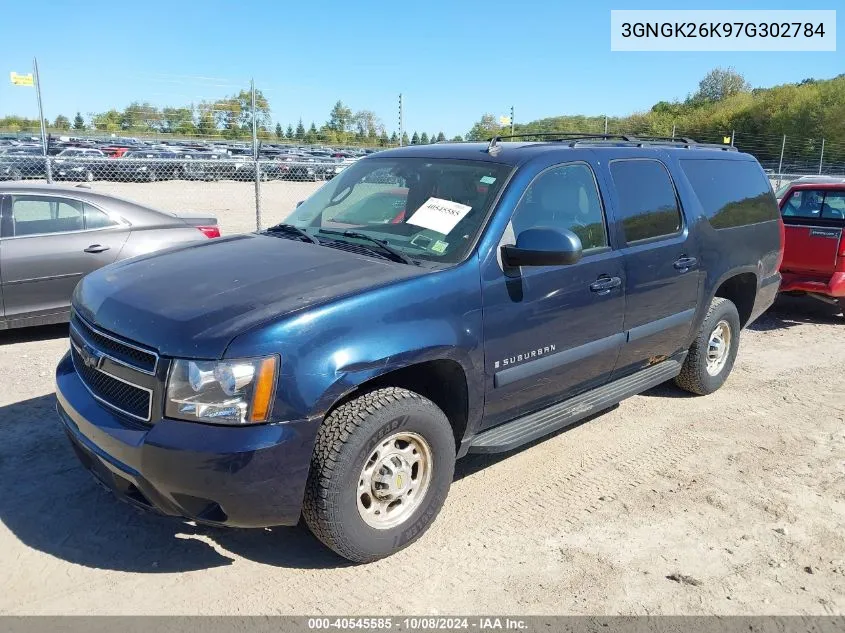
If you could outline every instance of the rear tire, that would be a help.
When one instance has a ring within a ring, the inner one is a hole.
[[[689,351],[679,375],[675,379],[675,383],[681,388],[696,395],[708,395],[716,391],[724,384],[734,365],[739,345],[741,327],[738,312],[735,305],[728,299],[716,297],[711,302],[709,310]]]
[[[405,389],[388,387],[366,393],[338,407],[324,421],[319,430],[312,458],[303,507],[303,516],[311,532],[324,544],[342,557],[354,562],[370,562],[390,555],[413,543],[428,529],[444,503],[454,474],[455,443],[451,427],[445,415],[434,403],[420,395]]]

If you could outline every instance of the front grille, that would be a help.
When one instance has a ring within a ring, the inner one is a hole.
[[[154,376],[158,358],[155,352],[145,350],[137,346],[121,341],[94,328],[75,313],[74,311],[71,316],[71,328],[77,332],[83,340],[91,344],[114,360],[120,363]]]
[[[75,344],[71,344],[71,352],[74,366],[82,381],[94,397],[110,407],[133,418],[144,421],[149,421],[151,413],[151,401],[152,393],[148,390],[125,382],[97,369],[87,366],[83,360]]]

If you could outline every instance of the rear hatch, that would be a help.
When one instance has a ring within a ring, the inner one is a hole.
[[[785,228],[785,246],[783,262],[781,268],[783,272],[799,274],[812,278],[828,278],[835,272],[845,270],[845,243],[843,239],[843,229],[845,229],[845,188],[837,189],[802,187],[791,190],[781,202],[781,211]]]

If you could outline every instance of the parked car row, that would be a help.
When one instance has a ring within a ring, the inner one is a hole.
[[[46,160],[40,146],[32,144],[0,144],[0,180],[46,179],[48,165],[53,179],[91,182],[97,180],[155,181],[173,179],[196,180],[230,180],[251,181],[258,177],[263,180],[280,179],[302,181],[330,180],[363,155],[362,150],[340,152],[334,149],[269,146],[261,145],[257,162],[251,147],[236,145],[140,144],[135,142],[102,144],[98,146],[51,144]]]

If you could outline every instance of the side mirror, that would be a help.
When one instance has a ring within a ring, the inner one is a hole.
[[[304,201],[298,201],[296,204],[296,206],[297,208],[302,205]]]
[[[582,244],[579,237],[569,230],[560,230],[544,227],[535,227],[522,232],[517,236],[516,245],[506,245],[501,247],[503,264],[510,267],[529,266],[546,266],[569,265],[577,263],[582,257]]]

